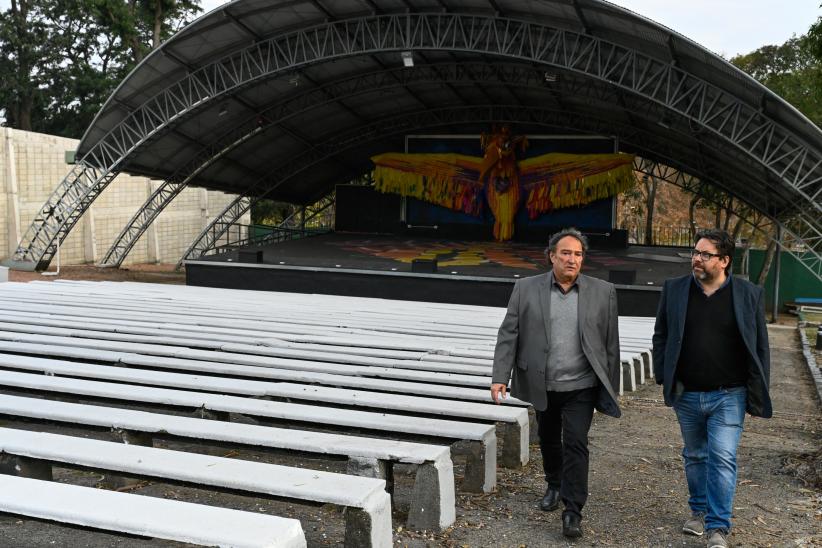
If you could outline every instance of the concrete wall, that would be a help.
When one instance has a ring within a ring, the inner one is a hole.
[[[75,150],[78,140],[0,127],[0,259],[10,257],[38,211],[71,167],[65,163],[65,152]],[[142,177],[120,174],[103,192],[75,226],[61,247],[61,264],[98,263],[126,223],[161,182]],[[189,187],[173,200],[136,244],[126,258],[123,264],[154,262],[175,263],[197,234],[234,199],[235,195]],[[248,214],[239,222],[250,224]]]

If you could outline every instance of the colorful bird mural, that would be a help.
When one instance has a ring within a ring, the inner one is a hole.
[[[523,136],[513,136],[508,125],[480,136],[483,158],[453,153],[416,154],[384,153],[371,158],[375,165],[374,175],[375,187],[378,191],[412,197],[474,216],[481,216],[486,201],[495,219],[493,230],[494,238],[499,241],[511,240],[514,233],[514,219],[523,202],[531,220],[554,209],[584,205],[594,201],[614,196],[634,185],[633,156],[625,154],[578,154],[550,153],[519,161],[517,155],[525,152],[529,141]]]

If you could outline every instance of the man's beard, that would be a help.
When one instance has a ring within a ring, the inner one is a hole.
[[[709,282],[713,280],[714,276],[704,269],[699,270],[693,269],[694,274],[700,281],[705,282]]]

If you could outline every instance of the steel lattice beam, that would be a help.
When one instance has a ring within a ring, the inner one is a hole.
[[[514,85],[520,88],[545,88],[543,72],[532,67],[491,65],[487,63],[456,63],[421,66],[420,70],[410,71],[403,69],[376,72],[342,79],[277,102],[250,116],[203,148],[149,197],[125,226],[105,254],[102,264],[108,266],[120,266],[137,241],[165,208],[198,174],[234,149],[263,134],[267,130],[321,105],[340,102],[357,95],[417,84],[440,83],[445,82],[477,85],[504,84]],[[603,90],[565,78],[557,87],[564,86],[576,94],[596,96],[604,102]]]
[[[410,71],[403,69],[376,72],[342,79],[277,102],[250,116],[203,148],[148,198],[115,239],[102,261],[106,266],[120,266],[137,241],[165,208],[199,173],[237,147],[262,134],[270,128],[323,104],[338,103],[361,94],[418,84],[446,82],[477,85],[503,84],[514,85],[519,89],[528,88],[542,89],[545,85],[543,72],[532,67],[493,65],[485,63],[421,65],[420,70]],[[608,101],[606,90],[564,78],[555,88],[565,88],[577,95],[595,97],[601,101]]]
[[[261,42],[195,71],[145,103],[93,147],[85,157],[87,162],[103,170],[111,169],[117,161],[165,126],[208,101],[254,81],[282,71],[336,58],[396,50],[468,51],[545,64],[581,73],[648,98],[720,135],[759,162],[811,203],[822,187],[822,156],[757,109],[744,103],[717,87],[667,62],[595,37],[541,24],[481,15],[408,13],[404,14],[371,16],[335,21],[307,30],[299,30]],[[822,205],[815,203],[817,209],[822,212]]]
[[[457,108],[446,108],[413,112],[367,124],[331,138],[300,155],[292,161],[277,167],[267,176],[252,183],[242,195],[229,205],[197,236],[178,262],[178,268],[185,260],[196,260],[215,247],[218,240],[256,201],[264,198],[288,179],[297,175],[324,159],[368,142],[389,136],[420,129],[469,123],[497,122],[526,123],[547,127],[569,129],[583,129],[594,134],[607,134],[613,131],[613,125],[604,121],[590,118],[583,125],[579,114],[562,110],[542,109],[523,106],[485,105]],[[632,132],[639,137],[638,131],[632,128]]]
[[[203,106],[251,83],[311,64],[346,57],[393,51],[423,50],[477,53],[565,69],[599,80],[655,102],[697,126],[716,135],[757,163],[797,196],[792,202],[811,214],[802,221],[817,230],[822,226],[822,152],[813,148],[796,135],[767,117],[766,113],[743,102],[718,87],[668,62],[596,37],[539,23],[491,16],[440,12],[365,16],[328,22],[259,41],[243,50],[228,55],[187,75],[138,107],[91,148],[82,158],[83,174],[67,176],[52,196],[67,196],[68,200],[45,204],[48,217],[35,219],[13,258],[19,264],[48,265],[53,254],[55,238],[63,239],[82,213],[104,189],[129,155],[155,136]],[[63,223],[51,218],[57,209],[65,214]],[[93,168],[96,176],[90,180],[84,173]]]
[[[595,134],[604,134],[615,129],[612,123],[592,118],[584,119],[577,113],[547,109],[537,109],[520,106],[503,106],[489,105],[480,107],[451,108],[416,112],[368,124],[330,139],[287,164],[278,167],[271,175],[252,184],[244,195],[231,204],[197,237],[178,262],[178,267],[186,260],[196,260],[215,246],[220,237],[258,200],[263,198],[286,180],[296,175],[330,155],[340,153],[372,140],[417,129],[470,122],[500,122],[525,123],[554,128],[567,128],[582,129]],[[654,175],[685,189],[695,176],[711,184],[727,189],[723,183],[676,159],[677,151],[671,147],[667,150],[653,137],[642,133],[633,127],[622,127],[618,134],[621,142],[633,146],[641,153],[654,153],[667,163],[639,158],[634,166],[636,170]],[[805,233],[788,230],[789,234],[801,242],[804,235],[813,246],[808,245],[808,252],[803,254],[791,253],[822,281],[822,275],[819,266],[822,255],[822,240],[809,224]]]
[[[802,215],[791,219],[783,220],[771,218],[772,222],[782,227],[783,241],[776,242],[782,251],[788,253],[822,282],[822,236],[819,229],[805,222]],[[710,184],[717,184],[708,176],[703,174],[687,173],[665,164],[645,158],[636,157],[634,163],[634,171],[649,175],[687,190],[691,189],[694,177],[703,182]],[[791,245],[786,245],[788,239],[801,243],[805,246],[806,251],[793,249]],[[749,219],[742,219],[753,227]],[[766,235],[770,240],[774,239],[773,235]]]

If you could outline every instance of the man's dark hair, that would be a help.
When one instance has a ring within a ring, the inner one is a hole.
[[[586,236],[581,233],[578,229],[571,227],[565,228],[551,236],[549,240],[548,246],[545,250],[546,258],[550,252],[555,252],[559,241],[568,236],[575,238],[582,244],[583,254],[586,254],[588,250],[588,242]]]
[[[729,262],[725,270],[726,274],[730,274],[732,265],[735,248],[735,243],[732,237],[726,231],[718,229],[705,229],[696,233],[694,241],[695,243],[704,238],[712,242],[715,246],[720,257],[726,256],[729,258]]]

